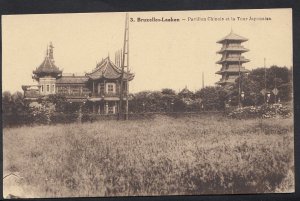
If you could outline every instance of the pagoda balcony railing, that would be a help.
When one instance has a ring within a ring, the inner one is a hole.
[[[93,92],[95,93],[91,93],[91,97],[119,97],[120,95],[120,93],[118,92],[109,92],[111,93],[106,92],[102,92],[98,93],[99,92]],[[124,98],[126,95],[126,90],[123,94]]]
[[[227,46],[222,46],[221,50],[222,49],[231,48],[246,48],[242,45],[225,45]]]
[[[241,67],[236,66],[238,67],[234,67],[222,68],[221,71],[237,71],[242,70],[240,71],[245,70],[246,70],[244,66],[239,66]]]
[[[225,47],[231,47],[244,48],[244,46],[243,45],[235,44],[230,44]]]
[[[227,59],[235,59],[236,61],[241,60],[242,61],[247,60],[244,56],[240,56],[230,55],[226,55],[228,56],[223,56],[220,61],[223,61]]]
[[[230,46],[225,46],[221,48],[218,52],[223,52],[225,50],[232,49],[230,50],[243,51],[247,51],[249,50],[244,47],[245,46],[238,45],[234,45]]]
[[[243,56],[242,56],[229,55],[225,58],[235,58],[239,59],[240,58],[242,60],[246,58]]]

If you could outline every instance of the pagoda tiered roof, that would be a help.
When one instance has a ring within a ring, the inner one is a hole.
[[[229,84],[234,83],[237,78],[229,78],[225,80],[223,80],[223,79],[215,83],[218,84],[222,84],[220,85],[225,84]]]
[[[229,46],[227,47],[223,47],[221,50],[217,51],[217,53],[222,54],[226,51],[237,52],[241,52],[241,53],[249,51],[249,49],[245,48],[242,46]]]
[[[231,41],[244,42],[248,40],[247,38],[241,36],[234,33],[233,32],[232,30],[228,35],[221,39],[222,40],[217,41],[217,43],[223,43],[227,41]]]
[[[231,73],[235,73],[240,71],[242,73],[247,73],[251,71],[248,70],[244,68],[246,67],[241,67],[240,69],[236,68],[231,68],[224,70],[226,69],[218,71],[215,73],[218,74]]]
[[[236,62],[245,63],[250,61],[251,60],[244,58],[246,57],[228,57],[224,58],[216,62],[216,64],[221,64],[227,62]]]
[[[97,64],[95,69],[90,73],[86,73],[86,76],[91,79],[94,80],[100,79],[102,78],[111,79],[115,79],[120,78],[122,73],[122,69],[114,64],[110,59],[109,56],[108,57],[104,59],[99,63]],[[134,77],[134,75],[135,74],[131,73],[124,72],[124,79],[131,81]]]
[[[221,64],[222,68],[218,71],[215,73],[222,75],[222,78],[215,84],[224,85],[232,84],[234,83],[236,78],[240,76],[240,74],[250,73],[248,72],[250,71],[244,68],[243,63],[246,63],[250,61],[250,60],[241,55],[245,52],[249,51],[250,50],[246,48],[241,45],[242,42],[248,41],[248,39],[237,34],[233,33],[232,29],[231,31],[227,36],[216,42],[222,44],[222,49],[216,52],[220,54],[223,56],[222,57],[218,62],[217,60],[216,64]]]

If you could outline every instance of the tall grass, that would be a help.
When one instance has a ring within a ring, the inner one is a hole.
[[[176,118],[164,116],[158,116],[152,120],[116,121],[102,121],[91,123],[48,126],[25,127],[9,129],[4,129],[4,171],[10,172],[15,171],[19,172],[24,178],[22,186],[35,197],[108,196],[144,195],[173,195],[237,193],[286,192],[293,191],[294,186],[293,179],[294,166],[293,145],[293,124],[291,119],[253,120],[234,120],[216,116],[195,116]],[[291,172],[292,176],[287,177]]]

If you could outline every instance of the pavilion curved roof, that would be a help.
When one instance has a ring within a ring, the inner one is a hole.
[[[48,74],[61,74],[62,72],[54,63],[54,61],[47,56],[46,56],[44,60],[39,66],[36,70],[33,71],[34,74],[39,74],[43,73]]]
[[[93,80],[101,79],[102,78],[111,79],[115,79],[120,78],[122,73],[122,69],[114,64],[110,59],[109,57],[108,57],[104,59],[99,63],[97,64],[95,69],[91,72],[90,73],[86,73],[86,76]],[[124,72],[124,79],[128,79],[130,82],[134,77],[134,75],[135,74],[131,73]]]
[[[194,93],[188,89],[187,86],[185,88],[181,90],[178,94],[181,95],[191,95]]]

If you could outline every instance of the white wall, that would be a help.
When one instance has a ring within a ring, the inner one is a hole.
[[[45,78],[40,78],[39,80],[40,92],[42,95],[55,94],[56,90],[55,92],[56,85],[55,87],[56,82],[56,78],[48,77],[43,77]]]

